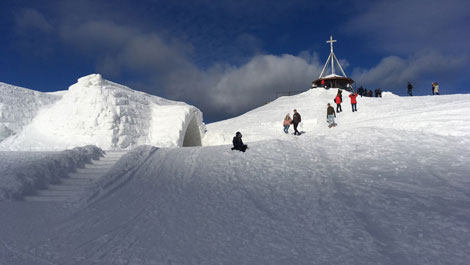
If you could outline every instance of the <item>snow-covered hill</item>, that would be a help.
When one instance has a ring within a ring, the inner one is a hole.
[[[202,113],[196,108],[181,102],[172,101],[133,90],[127,87],[105,80],[99,74],[94,74],[79,79],[77,83],[71,86],[67,92],[62,92],[62,97],[52,105],[42,108],[30,123],[26,126],[16,135],[4,140],[0,144],[0,150],[60,150],[73,147],[92,144],[104,149],[124,149],[144,144],[148,144],[162,147],[185,146],[194,146],[201,145],[201,139],[205,130],[202,120]],[[32,109],[24,108],[28,111],[32,112]]]
[[[60,95],[53,95],[39,92],[20,87],[10,85],[0,82],[0,142],[6,138],[21,131],[25,125],[28,125],[42,107],[49,105],[60,99]]]
[[[470,259],[470,192],[469,112],[470,99],[468,95],[404,98],[385,93],[383,98],[358,98],[358,113],[350,112],[347,95],[344,95],[343,112],[338,114],[338,127],[329,129],[326,125],[326,103],[331,102],[336,91],[312,90],[298,96],[284,97],[236,118],[208,125],[204,142],[215,146],[180,148],[159,148],[144,146],[130,151],[94,186],[88,189],[76,204],[0,202],[0,261],[9,264],[306,264],[361,264],[408,265],[467,264]],[[303,115],[302,136],[287,135],[282,132],[281,121],[294,107]],[[230,150],[232,137],[236,131],[241,131],[250,148],[244,153]]]
[[[299,126],[299,131],[304,131],[307,138],[319,134],[331,134],[333,130],[340,131],[366,127],[402,130],[412,132],[430,133],[442,135],[470,137],[470,94],[461,94],[440,96],[400,97],[388,92],[383,92],[383,98],[357,97],[357,108],[359,112],[352,113],[350,101],[347,91],[343,93],[342,113],[338,114],[336,122],[340,125],[333,129],[328,129],[326,121],[326,114],[327,102],[336,108],[333,101],[338,89],[325,90],[321,89],[313,89],[304,93],[288,97],[282,97],[259,108],[234,118],[208,125],[206,135],[202,142],[206,145],[230,144],[236,131],[242,131],[244,141],[248,142],[271,139],[289,139],[291,135],[284,135],[282,121],[287,113],[293,114],[293,109],[297,109],[303,118]],[[368,138],[367,135],[358,135],[354,137]],[[293,133],[292,126],[289,131]]]

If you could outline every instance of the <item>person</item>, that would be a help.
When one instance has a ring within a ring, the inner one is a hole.
[[[323,88],[327,88],[325,86],[325,81],[323,78],[321,81],[321,85]]]
[[[334,100],[337,105],[336,113],[337,111],[339,114],[342,110],[341,106],[342,100],[342,98],[339,91],[341,90],[338,90],[338,92]]]
[[[378,93],[378,89],[377,87],[374,91],[375,95],[375,97],[378,97],[379,91]]]
[[[377,89],[378,93],[378,97],[382,97],[382,92],[381,88],[379,88]]]
[[[356,99],[358,95],[357,93],[352,93],[349,95],[351,102],[352,108],[352,112],[358,111],[357,110],[357,101]]]
[[[434,85],[433,95],[439,95],[439,86],[437,82],[435,82]]]
[[[248,147],[248,146],[243,143],[242,138],[242,134],[240,132],[236,132],[235,138],[234,136],[232,143],[233,141],[233,146],[232,150],[238,150],[244,152],[245,152]]]
[[[435,93],[435,82],[432,82],[432,95],[436,94]]]
[[[372,97],[373,95],[373,94],[372,90],[369,90],[368,93],[368,97]]]
[[[361,86],[360,86],[357,91],[358,94],[362,97],[364,92],[364,88]]]
[[[291,123],[292,125],[292,120],[289,113],[285,116],[283,123],[284,128],[284,132],[287,134],[288,134],[288,130],[290,126]]]
[[[366,89],[364,89],[364,97],[367,97],[368,95],[368,90]]]
[[[298,125],[301,121],[301,116],[297,111],[296,109],[292,110],[294,111],[292,123],[294,128],[294,135],[301,135],[301,134],[297,129]]]
[[[408,88],[408,92],[409,96],[412,96],[412,91],[413,87],[411,83],[409,81],[407,86]]]
[[[337,124],[336,124],[334,119],[336,116],[334,108],[328,102],[327,107],[327,121],[329,125],[328,127],[330,128],[332,127],[336,127]]]

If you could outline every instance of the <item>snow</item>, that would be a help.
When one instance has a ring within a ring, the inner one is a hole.
[[[83,167],[85,163],[89,162],[93,159],[97,159],[104,154],[101,149],[91,146],[81,148],[79,147],[73,149],[59,152],[0,152],[0,183],[0,201],[6,199],[20,199],[24,196],[33,193],[35,190],[43,188],[50,183],[56,183],[69,172],[73,171],[79,167]]]
[[[201,144],[201,138],[204,134],[205,129],[202,120],[202,113],[196,108],[181,102],[172,101],[133,90],[127,87],[105,80],[98,74],[93,74],[79,79],[77,83],[71,86],[66,93],[59,93],[63,96],[54,104],[41,109],[30,123],[20,132],[16,135],[8,138],[0,143],[0,150],[62,150],[85,145],[94,145],[106,150],[115,149],[128,149],[140,145],[148,144],[161,147],[193,146]]]
[[[343,101],[342,106],[343,112],[337,115],[336,122],[340,125],[334,130],[339,131],[361,128],[377,128],[401,130],[410,132],[429,133],[447,136],[457,136],[466,137],[470,136],[470,95],[461,94],[440,96],[406,97],[400,97],[388,92],[383,92],[383,98],[365,97],[358,97],[357,112],[352,114],[348,91],[343,93]],[[301,114],[302,120],[298,130],[306,132],[306,136],[323,135],[333,133],[326,125],[326,114],[327,102],[336,108],[336,104],[333,102],[338,89],[312,89],[304,93],[288,97],[282,97],[273,102],[234,118],[208,125],[206,135],[203,140],[203,145],[210,145],[231,144],[235,132],[240,131],[244,135],[243,140],[247,142],[274,139],[290,140],[290,135],[284,135],[282,128],[282,120],[288,112],[292,115],[294,108]],[[293,127],[289,129],[293,134]]]
[[[385,92],[382,98],[358,98],[357,113],[351,112],[347,93],[343,92],[343,112],[336,115],[338,127],[329,129],[326,122],[326,104],[332,102],[337,90],[314,89],[296,96],[284,97],[238,117],[208,125],[202,147],[172,148],[159,148],[147,145],[130,150],[75,204],[0,201],[0,260],[8,264],[300,264],[467,264],[470,259],[470,177],[469,127],[470,95],[457,95],[417,97],[400,97]],[[301,136],[287,135],[282,132],[282,118],[295,107],[302,116]],[[239,130],[249,147],[246,153],[230,150],[232,137]]]
[[[60,99],[60,96],[43,93],[15,86],[0,82],[0,141],[1,141],[8,137],[21,131],[24,126],[30,123],[40,108],[51,104]]]

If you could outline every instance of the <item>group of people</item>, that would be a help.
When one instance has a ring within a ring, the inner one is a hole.
[[[297,111],[295,108],[293,111],[294,112],[293,117],[294,118],[291,118],[289,113],[287,113],[283,121],[284,132],[287,134],[288,134],[288,130],[291,124],[293,124],[294,130],[294,135],[301,135],[301,133],[297,130],[298,126],[298,125],[301,121],[301,116]]]
[[[357,89],[357,94],[361,96],[362,97],[382,97],[382,89],[380,88],[375,89],[374,92],[371,90],[366,89],[361,86]]]

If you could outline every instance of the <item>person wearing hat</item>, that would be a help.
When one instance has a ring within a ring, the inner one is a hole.
[[[248,146],[243,143],[242,138],[242,134],[240,132],[236,132],[236,136],[234,137],[232,142],[234,147],[230,150],[238,150],[244,152],[245,152],[248,147]]]

